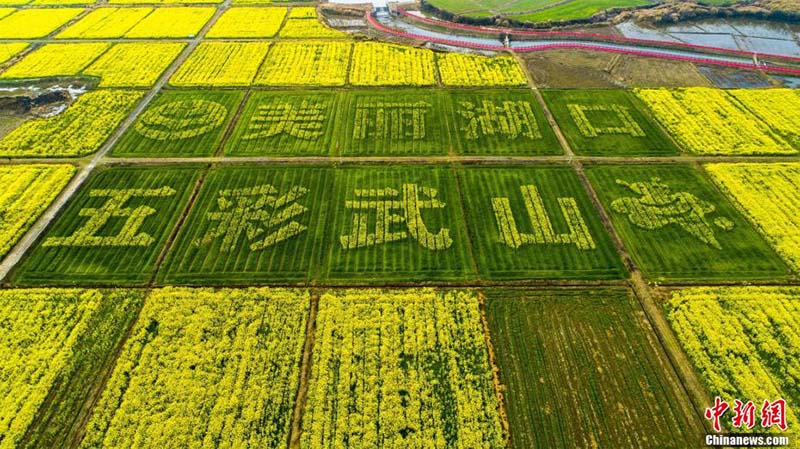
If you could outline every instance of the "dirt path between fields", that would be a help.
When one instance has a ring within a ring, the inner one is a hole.
[[[0,263],[0,280],[5,280],[12,269],[22,258],[25,253],[31,248],[85,181],[93,170],[98,166],[122,135],[165,85],[175,72],[182,65],[222,14],[230,5],[231,0],[226,0],[217,9],[212,17],[195,37],[188,44],[181,53],[172,63],[134,109],[119,125],[115,131],[96,154],[84,165],[79,168],[76,175],[36,222],[31,227]],[[63,163],[63,159],[58,161]]]
[[[302,417],[307,401],[312,365],[312,354],[316,336],[316,321],[319,308],[320,290],[314,290],[311,295],[311,302],[306,331],[306,339],[301,362],[300,377],[297,394],[295,400],[295,406],[293,411],[291,427],[289,437],[289,448],[294,449],[299,448],[302,429]]]
[[[702,428],[710,429],[708,421],[703,418],[703,411],[710,402],[707,391],[703,386],[693,366],[667,321],[651,287],[646,281],[612,224],[611,219],[602,204],[597,193],[586,175],[582,162],[574,158],[574,154],[548,107],[541,94],[536,88],[529,76],[529,83],[535,94],[538,101],[570,161],[572,166],[578,175],[596,210],[606,231],[610,235],[620,257],[630,275],[630,284],[650,325],[662,347],[673,372],[689,401]]]

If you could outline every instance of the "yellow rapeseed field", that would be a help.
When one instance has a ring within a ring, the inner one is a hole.
[[[159,7],[125,34],[129,38],[184,38],[197,34],[213,15],[214,7]]]
[[[60,33],[57,37],[62,39],[87,38],[120,38],[140,21],[154,10],[148,7],[137,7],[135,8],[99,8],[94,10],[83,18]]]
[[[800,96],[795,89],[738,89],[728,91],[747,108],[793,144],[797,148],[800,144]]]
[[[735,155],[760,154],[788,154],[797,152],[792,147],[757,117],[745,109],[732,97],[723,90],[719,89],[697,87],[682,89],[639,89],[635,92],[650,108],[656,117],[687,150],[700,154]]]
[[[279,34],[280,38],[346,38],[349,36],[345,33],[325,26],[315,18],[292,18],[287,20]]]
[[[706,167],[712,177],[735,201],[767,239],[795,270],[800,271],[800,163],[738,163],[736,164],[711,164]]]
[[[87,66],[109,48],[110,44],[106,43],[56,43],[45,45],[27,55],[0,75],[2,79],[48,77],[77,75]]]
[[[277,33],[282,23],[287,12],[285,7],[264,8],[244,7],[236,7],[228,10],[221,16],[207,34],[208,38],[243,38],[272,37]]]
[[[38,38],[45,37],[74,18],[84,10],[80,8],[53,8],[51,9],[23,9],[13,13],[0,20],[0,38],[5,39],[17,39]]]
[[[67,164],[51,165],[7,165],[0,168],[0,183],[3,187],[0,191],[0,256],[5,255],[31,225],[51,203],[75,173],[75,167]]]
[[[159,77],[182,51],[186,44],[178,42],[152,42],[148,43],[118,43],[84,71],[86,75],[98,76],[101,78],[100,87],[148,87],[153,85]]]
[[[0,45],[0,64],[2,64],[21,52],[29,46],[25,43],[5,43]]]
[[[442,83],[447,86],[522,86],[528,82],[525,74],[517,61],[512,56],[500,56],[492,58],[477,55],[445,52],[437,55],[437,60]]]
[[[292,42],[282,41],[273,45],[261,70],[254,81],[256,85],[290,86],[295,85],[340,86],[345,84],[347,76],[347,70],[352,44],[348,42],[312,41],[304,41]]]
[[[271,45],[267,42],[206,42],[199,45],[173,76],[170,81],[171,85],[180,86],[249,86],[252,82]]]
[[[434,54],[431,50],[414,48],[405,46],[372,42],[356,43],[353,55],[350,77],[351,84],[359,86],[400,86],[404,85],[417,86],[428,86],[436,84]]]

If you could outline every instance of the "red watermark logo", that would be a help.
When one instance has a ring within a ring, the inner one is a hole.
[[[757,406],[751,401],[744,402],[738,399],[734,399],[732,409],[729,403],[723,401],[720,397],[716,397],[713,406],[706,408],[704,415],[707,420],[712,421],[714,431],[718,433],[722,431],[722,421],[725,414],[730,410],[732,413],[731,424],[734,428],[745,429],[752,429],[757,425],[756,416]],[[774,401],[765,400],[760,408],[760,428],[765,429],[776,427],[783,431],[787,430],[786,415],[786,401],[783,399],[778,399]]]

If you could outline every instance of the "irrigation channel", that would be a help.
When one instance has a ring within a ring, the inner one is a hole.
[[[400,8],[390,14],[367,13],[366,21],[378,31],[400,37],[460,48],[490,51],[513,51],[521,53],[558,49],[576,49],[625,54],[669,60],[674,60],[744,69],[757,70],[789,75],[800,75],[800,58],[788,55],[761,53],[717,47],[689,44],[665,40],[641,39],[591,33],[564,31],[540,31],[474,26],[448,22],[427,16],[420,12]]]

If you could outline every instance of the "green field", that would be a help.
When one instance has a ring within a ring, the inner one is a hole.
[[[603,289],[524,290],[492,289],[487,291],[486,311],[491,339],[500,372],[500,381],[505,387],[505,405],[510,424],[511,447],[515,449],[596,447],[607,448],[679,448],[695,447],[701,441],[703,428],[643,312],[628,290],[607,288]]]
[[[544,90],[542,94],[555,119],[575,154],[595,156],[644,156],[673,155],[679,152],[674,144],[650,117],[645,106],[630,92],[622,90]]]
[[[336,114],[340,103],[341,95],[333,92],[296,91],[285,92],[256,91],[252,93],[231,136],[225,147],[225,154],[231,156],[324,156],[330,154],[333,148],[336,126],[334,126]]]
[[[88,181],[12,275],[13,282],[22,285],[70,285],[85,284],[120,285],[145,284],[152,278],[158,258],[186,203],[200,173],[198,168],[184,167],[135,168],[131,167],[100,169]]]
[[[539,166],[522,168],[497,167],[485,168],[464,168],[459,172],[469,227],[481,276],[485,279],[615,279],[624,277],[624,270],[616,251],[577,175],[570,167]]]
[[[616,8],[625,8],[641,6],[652,4],[647,0],[573,0],[568,2],[555,4],[552,7],[528,14],[522,14],[511,16],[515,20],[530,22],[563,21],[581,19],[587,19],[597,13],[607,9]],[[516,7],[516,12],[520,12],[522,8]]]
[[[313,270],[318,270],[320,265],[319,256],[323,250],[322,244],[330,242],[325,235],[325,215],[332,185],[330,169],[318,167],[256,167],[227,167],[212,171],[208,174],[195,205],[180,233],[159,275],[160,282],[166,283],[215,284],[219,283],[240,284],[261,284],[269,282],[283,282],[306,281]]]
[[[497,155],[554,155],[562,153],[560,145],[539,104],[531,91],[525,90],[474,90],[451,91],[452,110],[457,152],[464,155],[486,154]]]
[[[334,188],[329,207],[329,229],[327,233],[330,239],[327,262],[327,279],[333,282],[363,283],[406,282],[432,280],[462,280],[475,277],[475,270],[472,262],[456,180],[450,166],[402,166],[398,167],[372,166],[340,168],[334,172]]]
[[[400,156],[445,155],[449,153],[451,141],[448,124],[448,98],[445,91],[438,90],[402,89],[376,90],[353,91],[348,94],[342,109],[345,113],[339,120],[339,126],[345,131],[339,151],[343,156]]]
[[[120,139],[112,151],[112,155],[118,157],[177,157],[210,156],[215,154],[230,120],[241,102],[244,95],[241,91],[163,91],[146,109]]]
[[[596,13],[606,9],[642,6],[650,4],[649,0],[570,0],[565,2],[556,0],[524,0],[513,2],[505,0],[428,0],[429,3],[439,8],[453,13],[471,17],[484,17],[501,16],[520,21],[540,22],[566,20],[587,19]],[[724,0],[714,0],[710,3],[719,3]]]
[[[612,166],[594,166],[587,169],[587,173],[623,242],[637,264],[648,277],[656,281],[743,280],[784,278],[790,275],[789,269],[735,208],[700,171],[689,166],[671,165],[616,165]]]

